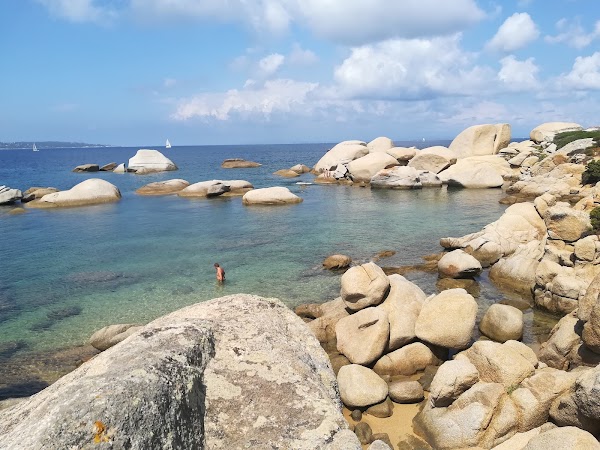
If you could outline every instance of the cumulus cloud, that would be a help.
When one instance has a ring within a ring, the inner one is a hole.
[[[281,66],[284,62],[285,58],[283,55],[277,53],[273,53],[261,59],[258,64],[259,75],[266,78],[274,74]]]
[[[505,52],[512,52],[521,48],[538,38],[540,33],[535,23],[527,13],[516,13],[505,20],[491,40],[487,43],[486,47],[491,50]]]
[[[311,65],[316,63],[319,59],[315,53],[307,49],[303,49],[297,42],[293,46],[288,58],[290,64],[295,65]]]
[[[591,42],[600,37],[600,20],[595,23],[594,31],[590,32],[586,31],[582,26],[579,19],[570,20],[563,18],[556,23],[556,28],[559,33],[553,36],[549,35],[545,36],[545,41],[552,44],[559,43],[564,43],[572,47],[579,49],[583,48],[591,44]]]
[[[338,43],[350,45],[359,45],[397,37],[410,38],[452,34],[462,30],[482,20],[486,16],[474,0],[455,0],[451,2],[435,0],[406,0],[402,1],[374,0],[367,2],[363,0],[297,0],[295,16],[300,18],[317,34]]]
[[[283,33],[293,25],[303,27],[330,41],[346,45],[361,45],[391,38],[408,38],[438,36],[456,33],[483,20],[487,15],[477,4],[477,0],[456,0],[441,2],[437,0],[407,0],[391,2],[387,0],[281,0],[201,0],[115,0],[103,3],[99,0],[37,0],[57,15],[73,21],[97,21],[118,13],[143,21],[161,23],[168,21],[218,21],[224,23],[241,23],[256,31],[270,33]],[[105,6],[108,2],[112,9]]]
[[[453,36],[428,39],[396,39],[352,49],[352,54],[335,69],[334,77],[343,93],[347,96],[356,98],[413,99],[427,98],[437,95],[463,95],[475,92],[494,77],[490,70],[473,64],[473,56],[459,49],[460,38],[458,34]]]
[[[498,74],[498,78],[505,86],[509,91],[519,91],[535,89],[539,87],[539,83],[536,77],[539,71],[539,67],[534,62],[534,58],[529,58],[523,61],[517,60],[513,55],[509,55],[500,60],[501,68]]]
[[[51,14],[75,23],[92,22],[103,24],[111,21],[117,17],[117,11],[111,8],[104,6],[99,6],[100,2],[93,0],[36,0],[49,10]]]
[[[560,82],[569,87],[580,90],[600,90],[600,52],[595,52],[594,54],[588,57],[578,56],[573,65],[571,72],[561,77]]]
[[[289,113],[310,105],[309,97],[318,87],[318,83],[299,82],[287,79],[268,80],[262,84],[254,82],[247,83],[242,90],[233,89],[223,93],[211,93],[203,94],[190,98],[181,100],[172,118],[181,121],[193,118],[216,119],[224,121],[230,119],[232,115],[259,115],[268,119],[273,113]]]

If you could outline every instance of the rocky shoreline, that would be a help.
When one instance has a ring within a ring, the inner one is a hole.
[[[449,146],[420,150],[396,147],[388,137],[369,142],[345,141],[333,147],[313,168],[316,183],[354,185],[382,189],[414,189],[450,186],[473,189],[502,187],[507,193],[505,213],[496,221],[467,236],[442,238],[443,253],[420,267],[437,271],[444,287],[430,297],[395,270],[372,262],[353,266],[349,258],[339,254],[325,261],[325,268],[342,271],[340,297],[327,303],[301,305],[293,313],[276,300],[238,294],[184,308],[142,327],[129,324],[101,329],[91,341],[102,353],[36,395],[0,411],[0,441],[14,448],[62,448],[95,444],[103,448],[239,448],[250,445],[256,448],[423,449],[480,448],[546,450],[559,441],[563,449],[600,448],[600,408],[596,397],[600,389],[600,243],[589,214],[600,205],[600,188],[584,179],[590,163],[600,154],[597,139],[585,136],[598,131],[569,123],[548,123],[533,129],[528,142],[510,143],[510,125],[478,125],[463,131]],[[499,287],[528,294],[534,307],[562,317],[539,350],[522,344],[524,313],[512,304],[496,303],[481,313],[476,300],[464,287],[485,270]],[[288,192],[255,189],[238,181],[212,180],[194,188],[205,197],[223,195],[239,183],[245,204],[299,203],[302,199]],[[194,187],[182,179],[144,188],[143,195],[174,194]],[[66,425],[58,432],[44,416]],[[296,166],[279,174],[287,178]]]

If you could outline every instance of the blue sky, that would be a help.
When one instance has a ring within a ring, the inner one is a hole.
[[[585,126],[600,125],[600,2],[596,0],[510,0],[506,1],[444,0],[21,0],[0,2],[0,141],[35,140],[61,140],[124,145],[157,145],[169,137],[173,145],[320,142],[354,139],[369,140],[382,135],[398,140],[452,137],[473,124],[509,122],[515,137],[525,137],[534,126],[547,121],[573,121]]]

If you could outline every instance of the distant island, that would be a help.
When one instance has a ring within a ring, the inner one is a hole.
[[[38,149],[69,148],[89,148],[108,147],[112,147],[112,145],[97,144],[93,144],[78,142],[45,141],[30,142],[22,141],[20,142],[0,142],[0,150],[7,149],[32,149],[34,143]]]

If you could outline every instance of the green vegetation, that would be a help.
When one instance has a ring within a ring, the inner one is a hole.
[[[590,161],[586,166],[585,170],[582,174],[582,185],[591,184],[596,184],[600,179],[600,161]]]
[[[596,131],[572,131],[560,133],[556,134],[553,140],[553,142],[557,145],[557,149],[560,149],[569,143],[580,139],[593,138],[595,146],[599,145],[600,139],[600,130]]]
[[[519,384],[514,384],[507,387],[506,391],[508,395],[510,395],[516,390],[521,387],[519,382]]]
[[[600,207],[595,207],[590,213],[590,217],[591,223],[593,230],[596,234],[600,232]]]

